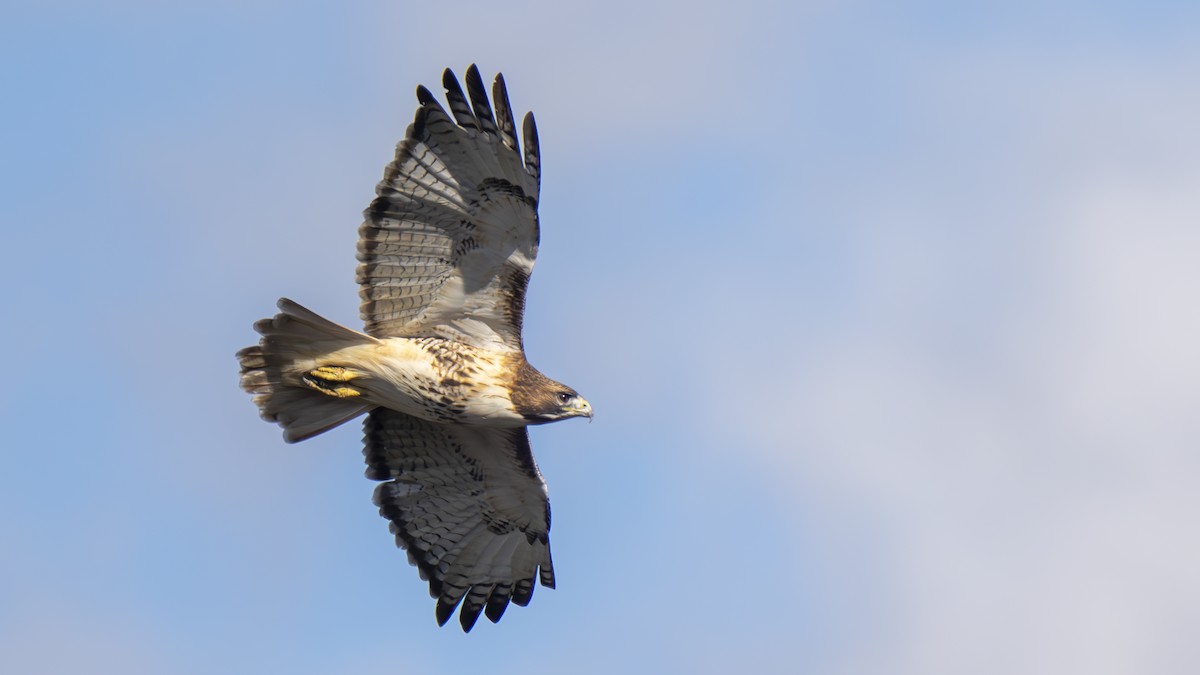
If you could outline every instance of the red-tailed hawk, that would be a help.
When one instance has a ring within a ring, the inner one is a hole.
[[[546,486],[531,453],[526,426],[591,415],[591,407],[574,389],[547,378],[526,361],[521,336],[526,289],[538,248],[539,146],[532,113],[524,116],[522,151],[502,75],[494,81],[495,114],[476,66],[466,72],[467,95],[449,68],[443,76],[450,113],[423,86],[416,89],[420,106],[364,217],[358,245],[358,277],[365,334],[337,325],[285,298],[278,301],[279,313],[254,325],[262,337],[259,345],[240,350],[241,386],[253,396],[263,418],[282,426],[286,442],[299,442],[366,413],[364,444],[368,478],[381,481],[374,498],[409,560],[429,583],[439,625],[444,625],[461,601],[460,624],[468,632],[482,612],[495,623],[511,601],[523,606],[529,602],[536,584],[555,586],[549,543],[550,515]]]

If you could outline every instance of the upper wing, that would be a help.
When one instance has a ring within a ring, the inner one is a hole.
[[[550,510],[545,483],[533,459],[526,430],[438,424],[380,407],[371,412],[365,423],[365,453],[368,478],[390,481],[377,486],[374,499],[382,515],[389,519],[398,546],[407,550],[409,561],[418,567],[421,577],[429,581],[431,596],[438,598],[436,614],[439,625],[444,625],[461,600],[460,624],[469,632],[482,610],[491,622],[497,622],[511,601],[523,606],[530,601],[536,580],[553,589],[554,575],[549,547]]]
[[[377,189],[377,196],[365,213],[358,246],[361,313],[368,334],[378,337],[438,334],[482,346],[521,349],[521,329],[526,287],[536,256],[539,238],[537,211],[540,175],[540,160],[536,129],[531,112],[524,118],[524,158],[518,147],[515,126],[502,75],[494,80],[495,116],[477,68],[473,64],[466,75],[470,103],[449,68],[442,77],[453,120],[425,87],[418,87],[419,109]]]

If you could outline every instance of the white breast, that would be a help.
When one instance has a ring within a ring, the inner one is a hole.
[[[367,377],[354,381],[371,403],[433,421],[508,427],[522,426],[528,422],[514,411],[505,382],[507,377],[503,367],[504,355],[455,342],[434,338],[387,338],[377,344],[351,348],[331,354],[322,362],[351,367],[364,372]]]

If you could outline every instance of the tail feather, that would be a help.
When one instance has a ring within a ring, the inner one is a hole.
[[[240,350],[237,355],[241,368],[240,382],[243,389],[252,395],[264,420],[277,423],[284,429],[284,438],[288,443],[301,441],[337,426],[375,407],[359,399],[331,396],[305,383],[304,375],[317,367],[320,357],[343,348],[376,343],[376,339],[336,324],[285,298],[278,302],[280,312],[273,317],[256,322],[254,327],[263,337],[259,344]]]

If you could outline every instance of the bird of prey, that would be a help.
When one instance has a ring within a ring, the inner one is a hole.
[[[287,443],[308,439],[365,413],[364,438],[367,477],[380,481],[373,498],[408,558],[429,583],[439,625],[444,625],[461,603],[460,624],[468,632],[482,613],[496,623],[510,602],[527,606],[537,583],[553,588],[555,580],[549,545],[550,513],[546,485],[532,455],[526,426],[592,415],[591,405],[573,389],[545,376],[526,361],[521,334],[525,298],[539,243],[538,203],[541,165],[537,132],[531,112],[524,117],[520,143],[502,74],[492,86],[494,112],[477,67],[466,70],[466,94],[449,68],[443,78],[449,113],[423,85],[417,88],[419,107],[378,187],[359,231],[357,276],[365,333],[340,326],[287,299],[278,301],[279,314],[253,324],[261,342],[238,352],[242,388],[252,395],[263,419],[280,425]]]

